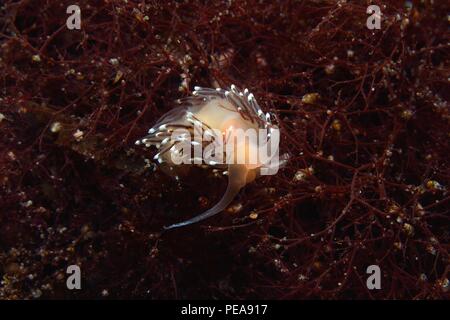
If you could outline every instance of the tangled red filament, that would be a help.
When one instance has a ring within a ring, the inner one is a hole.
[[[4,1],[0,9],[1,68],[0,133],[0,250],[1,298],[53,297],[250,298],[378,298],[397,299],[446,297],[449,287],[449,227],[450,145],[448,73],[447,12],[445,1],[374,1],[383,12],[381,29],[368,30],[366,6],[355,1],[289,1],[276,4],[250,0],[207,4],[201,2],[79,1],[82,14],[81,30],[66,29],[68,1]],[[290,155],[289,163],[276,176],[261,179],[246,187],[225,213],[201,225],[159,236],[162,225],[181,219],[179,214],[194,213],[211,206],[223,193],[226,180],[212,171],[193,172],[190,179],[178,182],[155,170],[149,154],[133,145],[162,114],[174,107],[175,100],[188,95],[193,86],[225,87],[232,83],[251,89],[265,109],[275,114],[282,133],[281,149]],[[68,291],[65,286],[65,267],[78,263],[87,277],[83,291]],[[366,267],[379,264],[383,274],[381,290],[369,290],[366,285]]]

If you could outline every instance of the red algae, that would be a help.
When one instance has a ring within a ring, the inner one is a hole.
[[[448,7],[444,1],[392,1],[380,6],[382,13],[381,29],[368,30],[366,6],[356,1],[288,1],[277,4],[254,1],[204,2],[79,1],[82,22],[80,31],[66,29],[68,1],[5,1],[0,9],[0,151],[0,299],[49,298],[139,298],[165,299],[210,298],[256,299],[441,299],[449,295],[450,125],[448,78]],[[160,116],[176,106],[176,100],[190,95],[194,86],[226,87],[233,83],[254,93],[262,107],[274,114],[281,131],[281,153],[289,153],[289,161],[277,175],[264,177],[246,186],[224,213],[197,225],[161,234],[162,226],[193,215],[218,201],[226,188],[226,178],[211,170],[193,170],[187,179],[176,181],[159,170],[152,161],[153,153],[133,145]],[[83,291],[66,289],[66,267],[77,264],[83,272]],[[381,290],[367,289],[367,266],[378,265],[382,271]]]

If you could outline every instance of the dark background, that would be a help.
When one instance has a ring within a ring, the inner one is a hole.
[[[447,299],[449,284],[449,169],[448,8],[445,1],[213,1],[80,1],[82,30],[66,29],[68,1],[6,1],[0,7],[0,114],[0,299],[50,298],[247,299]],[[254,93],[263,110],[274,113],[282,133],[281,150],[291,156],[287,166],[274,176],[261,178],[246,186],[226,211],[200,224],[161,234],[161,227],[204,211],[221,197],[227,181],[208,170],[193,170],[179,183],[152,164],[153,152],[134,146],[160,116],[175,106],[175,100],[189,95],[194,85],[227,87],[233,83]],[[69,291],[66,287],[66,267],[75,263],[82,267],[82,290]],[[382,290],[368,290],[366,286],[366,266],[378,264],[382,271]],[[368,4],[378,4],[382,12],[381,30],[369,30],[366,26]]]

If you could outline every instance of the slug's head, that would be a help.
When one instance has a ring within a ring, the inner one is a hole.
[[[274,162],[278,160],[278,149],[279,139],[278,128],[272,123],[270,114],[262,111],[253,94],[246,89],[244,91],[240,91],[232,84],[229,90],[216,89],[215,92],[204,88],[196,87],[193,94],[203,99],[206,103],[199,111],[196,117],[201,121],[207,123],[210,127],[217,128],[223,138],[225,159],[227,164],[238,164],[243,165],[249,170],[254,170],[261,168],[261,174],[268,174],[264,172],[266,167],[273,166]]]

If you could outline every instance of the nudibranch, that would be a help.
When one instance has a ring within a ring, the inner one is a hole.
[[[253,94],[246,89],[241,92],[234,84],[228,90],[196,87],[190,97],[180,100],[181,106],[174,108],[161,117],[153,127],[148,131],[148,135],[136,142],[137,145],[154,146],[158,149],[154,159],[162,166],[167,166],[171,169],[176,165],[205,165],[222,171],[228,178],[228,186],[221,200],[208,210],[188,220],[165,227],[165,230],[189,225],[203,220],[223,211],[246,184],[254,180],[257,176],[275,174],[284,162],[278,158],[279,134],[278,127],[272,123],[272,115],[262,111]],[[209,148],[210,154],[196,152],[202,149],[207,143],[213,144],[214,148]],[[192,156],[191,148],[193,148],[195,156]]]

